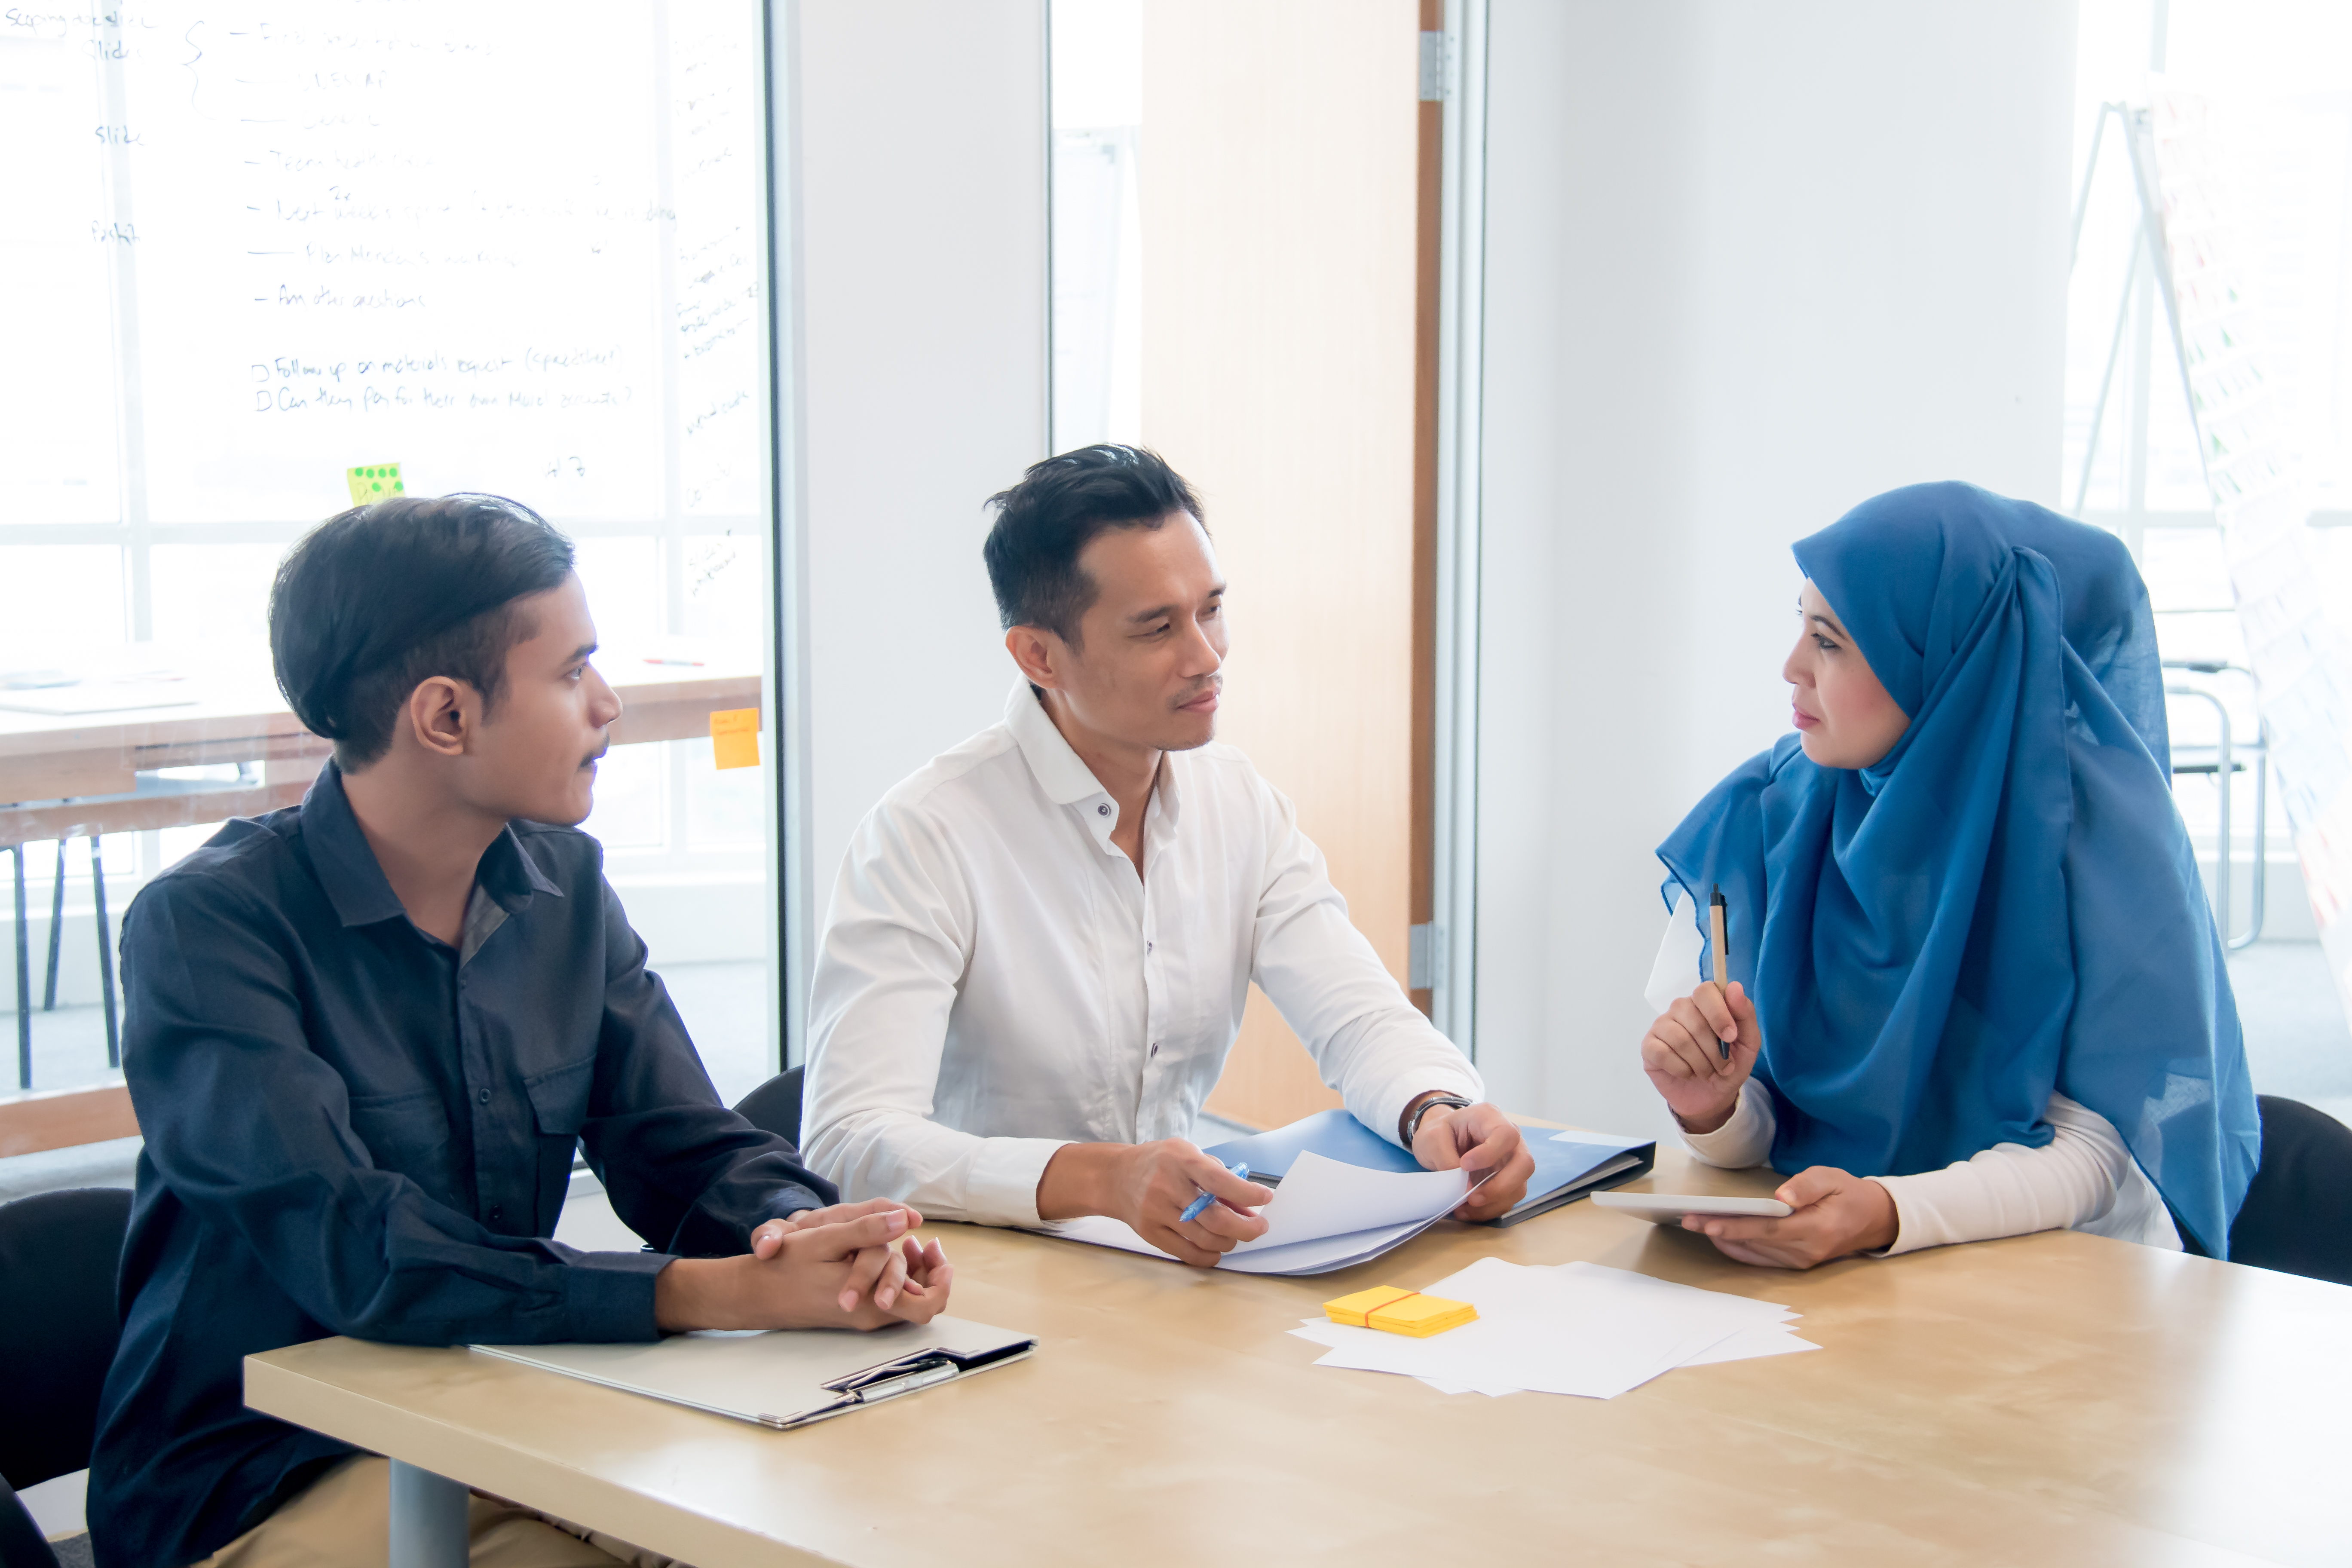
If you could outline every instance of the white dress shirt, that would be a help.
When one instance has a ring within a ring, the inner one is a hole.
[[[2179,1236],[2158,1193],[2106,1119],[2066,1096],[2053,1093],[2043,1110],[2053,1138],[2041,1149],[2004,1142],[1937,1171],[1876,1178],[1894,1198],[1898,1213],[1898,1238],[1885,1255],[2061,1227],[2179,1251]],[[1706,1163],[1731,1169],[1761,1164],[1769,1158],[1778,1122],[1769,1090],[1752,1077],[1744,1083],[1733,1114],[1724,1126],[1708,1134],[1683,1133],[1684,1142]],[[1703,944],[1686,900],[1678,900],[1654,963],[1645,999],[1658,1015],[1696,986]]]
[[[1111,839],[1119,809],[1020,680],[1002,721],[898,784],[859,826],[832,893],[812,984],[803,1157],[852,1201],[888,1195],[939,1219],[1035,1226],[1037,1183],[1056,1149],[1068,1141],[1137,1142],[1187,1135],[1235,1039],[1252,979],[1266,992],[1357,1118],[1392,1142],[1405,1104],[1426,1090],[1484,1098],[1475,1069],[1412,1005],[1358,930],[1289,804],[1231,746],[1165,753],[1142,826],[1144,876]]]

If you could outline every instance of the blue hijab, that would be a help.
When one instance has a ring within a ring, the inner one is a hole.
[[[2039,1148],[2053,1136],[2042,1113],[2053,1089],[2109,1120],[2193,1240],[2218,1258],[2259,1158],[2259,1125],[2223,952],[2169,788],[2160,671],[2144,586],[2119,541],[2035,506],[1947,482],[1876,497],[1795,546],[1796,557],[1911,724],[1888,755],[1866,770],[1827,770],[1806,760],[1793,733],[1717,784],[1661,847],[1668,903],[1684,889],[1704,930],[1706,895],[1719,883],[1731,907],[1730,974],[1754,995],[1765,1042],[1755,1073],[1772,1093],[1778,1123],[1771,1164],[1785,1173],[1821,1163],[1871,1176],[1935,1170],[2005,1141]]]

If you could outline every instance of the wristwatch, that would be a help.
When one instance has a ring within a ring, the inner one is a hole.
[[[1459,1110],[1471,1108],[1472,1102],[1459,1096],[1449,1094],[1437,1094],[1423,1100],[1406,1119],[1404,1130],[1404,1144],[1409,1151],[1415,1142],[1420,1125],[1426,1115],[1434,1107],[1444,1106]]]

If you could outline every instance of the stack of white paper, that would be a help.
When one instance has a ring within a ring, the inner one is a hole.
[[[1676,1367],[1818,1349],[1788,1327],[1798,1315],[1778,1304],[1682,1285],[1584,1262],[1527,1268],[1490,1257],[1423,1289],[1425,1294],[1470,1302],[1478,1310],[1478,1321],[1423,1340],[1310,1319],[1291,1332],[1329,1348],[1315,1364],[1412,1375],[1444,1393],[1477,1392],[1496,1396],[1526,1390],[1610,1399]]]
[[[1411,1238],[1457,1207],[1470,1189],[1463,1171],[1394,1173],[1365,1169],[1306,1152],[1299,1154],[1271,1202],[1257,1211],[1269,1222],[1267,1233],[1228,1252],[1218,1267],[1231,1271],[1281,1275],[1306,1275],[1329,1271],[1376,1257]],[[1063,1238],[1169,1258],[1121,1221],[1101,1215],[1059,1223],[1045,1233]]]

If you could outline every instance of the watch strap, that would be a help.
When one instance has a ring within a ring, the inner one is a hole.
[[[1423,1100],[1405,1120],[1405,1147],[1410,1150],[1416,1140],[1420,1126],[1426,1114],[1434,1107],[1444,1106],[1455,1109],[1469,1109],[1472,1102],[1459,1096],[1451,1094],[1435,1094]]]

